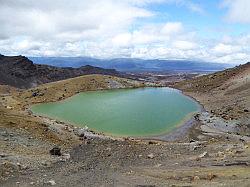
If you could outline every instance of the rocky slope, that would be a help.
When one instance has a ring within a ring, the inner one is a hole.
[[[206,115],[212,119],[208,120],[210,129],[213,124],[223,132],[232,131],[238,135],[245,135],[250,136],[250,63],[246,63],[246,64],[233,68],[227,70],[204,76],[199,77],[192,80],[180,82],[174,86],[182,90],[187,94],[199,101],[205,108],[208,112]]]
[[[57,157],[52,158],[49,153],[49,151],[53,146],[57,145],[63,148],[64,152],[73,147],[71,146],[77,145],[82,143],[83,137],[76,136],[74,129],[71,125],[59,122],[55,120],[51,120],[32,115],[25,107],[28,107],[32,104],[42,102],[56,101],[73,95],[81,91],[122,88],[137,87],[142,85],[139,82],[117,77],[104,75],[86,75],[75,78],[44,84],[37,87],[26,90],[15,89],[9,86],[3,85],[0,86],[0,185],[8,186],[7,184],[3,184],[2,182],[14,176],[17,176],[19,172],[23,172],[35,170],[59,161]]]
[[[248,84],[249,70],[249,64],[233,69],[179,83],[174,85],[201,102],[207,111],[197,115],[194,125],[187,134],[177,141],[171,142],[163,142],[148,140],[139,140],[127,138],[123,139],[114,139],[109,137],[95,136],[73,126],[59,121],[32,115],[27,108],[33,103],[56,101],[71,96],[81,91],[145,86],[138,82],[111,76],[97,75],[88,75],[46,84],[26,90],[17,90],[8,86],[0,86],[0,136],[0,186],[10,187],[15,186],[46,186],[50,185],[61,186],[167,186],[250,186],[250,172],[249,165],[250,161],[249,134],[247,130],[236,130],[240,123],[247,128],[249,116],[249,88]],[[50,155],[50,150],[56,146],[60,146],[62,155]],[[232,106],[232,110],[227,110],[228,106]]]
[[[62,100],[69,97],[74,95],[80,92],[95,90],[117,89],[128,88],[143,87],[146,85],[138,81],[112,76],[104,75],[86,75],[64,80],[59,81],[45,84],[19,92],[12,93],[12,98],[19,103],[9,107],[11,107],[25,110],[25,107],[28,107],[33,104],[45,102],[52,102]]]
[[[0,84],[8,85],[20,88],[27,88],[34,87],[41,84],[46,83],[62,80],[83,75],[92,74],[100,74],[120,76],[122,75],[114,69],[105,69],[91,66],[87,65],[79,68],[61,68],[52,66],[35,64],[27,58],[23,56],[14,56],[12,57],[0,55]]]
[[[199,77],[188,81],[184,81],[176,84],[175,86],[196,98],[203,104],[204,104],[206,109],[211,112],[226,119],[237,119],[241,116],[250,116],[249,109],[250,111],[250,61],[249,63],[233,68],[227,69],[227,70],[204,76]],[[206,100],[202,98],[206,97]]]

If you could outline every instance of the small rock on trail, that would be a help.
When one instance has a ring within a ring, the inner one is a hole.
[[[147,155],[147,156],[149,159],[153,159],[155,157],[154,154],[150,153],[152,154]]]
[[[201,154],[200,153],[199,158],[208,157],[208,152],[205,152]]]
[[[59,156],[63,155],[61,153],[61,149],[59,147],[55,147],[51,149],[50,152],[51,155]]]
[[[49,180],[49,181],[44,184],[47,184],[52,186],[56,185],[56,182],[53,180]]]

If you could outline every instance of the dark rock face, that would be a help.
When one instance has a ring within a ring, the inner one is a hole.
[[[34,64],[31,60],[23,56],[10,56],[12,57],[0,55],[0,84],[4,84],[12,86],[19,88],[29,88],[34,87],[40,84],[52,82],[62,80],[79,76],[83,75],[94,74],[102,74],[109,75],[120,76],[122,74],[113,69],[105,69],[88,65],[77,68],[73,68],[67,67],[61,68],[53,66],[45,65]]]

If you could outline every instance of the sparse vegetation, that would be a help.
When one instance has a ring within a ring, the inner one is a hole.
[[[192,80],[178,83],[175,86],[201,102],[208,112],[196,116],[193,127],[185,135],[173,142],[165,142],[149,140],[140,140],[127,138],[115,139],[94,134],[83,129],[78,129],[69,124],[54,120],[32,115],[27,108],[34,103],[57,101],[71,96],[82,91],[134,87],[138,87],[147,85],[136,81],[111,76],[97,75],[89,75],[51,83],[45,84],[26,90],[21,90],[7,86],[0,86],[0,176],[0,184],[4,186],[13,186],[17,184],[21,186],[37,185],[38,186],[55,184],[59,186],[87,186],[114,185],[120,186],[153,185],[160,186],[179,185],[210,186],[208,185],[244,186],[250,183],[249,157],[250,153],[249,144],[249,89],[246,79],[249,75],[249,64],[227,71],[196,78]],[[58,146],[60,150],[60,155],[53,156],[49,151]]]

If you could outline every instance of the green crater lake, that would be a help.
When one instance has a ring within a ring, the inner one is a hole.
[[[160,135],[170,131],[190,118],[193,113],[199,111],[199,104],[190,98],[184,95],[178,90],[170,88],[141,88],[137,89],[122,89],[118,90],[96,91],[83,92],[65,100],[53,103],[39,104],[32,106],[31,110],[36,114],[60,120],[84,127],[87,126],[92,130],[115,136],[132,136],[132,137]]]

